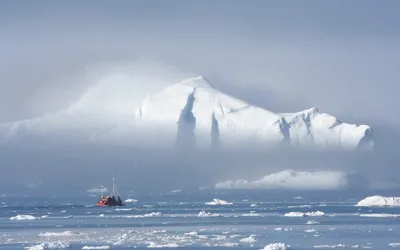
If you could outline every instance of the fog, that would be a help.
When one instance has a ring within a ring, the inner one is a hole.
[[[399,11],[400,4],[394,1],[379,3],[375,1],[303,1],[299,3],[284,1],[254,1],[250,4],[239,1],[201,1],[139,2],[121,1],[112,4],[104,1],[66,2],[41,1],[19,4],[14,1],[1,1],[0,9],[0,122],[4,123],[40,116],[76,105],[92,112],[132,112],[145,95],[188,77],[202,75],[224,92],[275,112],[295,112],[315,106],[345,122],[368,124],[373,128],[376,143],[373,152],[310,152],[281,150],[268,153],[250,145],[233,152],[200,152],[184,153],[156,148],[79,145],[72,145],[59,139],[55,145],[42,145],[34,140],[30,145],[2,145],[0,161],[2,186],[22,191],[58,187],[57,193],[77,187],[84,191],[106,181],[115,166],[118,179],[126,190],[137,188],[181,189],[212,185],[219,181],[241,178],[257,179],[269,173],[287,169],[310,170],[321,169],[355,171],[371,178],[397,182],[399,157],[396,151],[400,140],[398,108],[400,49]],[[95,96],[97,101],[84,99],[85,93],[101,88],[106,95]],[[126,95],[120,97],[122,87]]]

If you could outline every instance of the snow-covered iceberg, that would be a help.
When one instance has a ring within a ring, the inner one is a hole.
[[[134,94],[134,89],[113,82],[107,87],[104,82],[90,88],[82,96],[80,100],[64,110],[39,117],[0,125],[0,138],[7,141],[20,140],[25,138],[67,140],[76,140],[94,143],[121,144],[144,143],[169,146],[190,145],[197,148],[212,147],[230,147],[248,141],[255,142],[267,148],[282,144],[287,145],[324,149],[347,149],[351,150],[362,147],[371,148],[373,144],[372,131],[368,125],[355,125],[342,122],[332,115],[320,112],[317,107],[294,113],[275,113],[264,108],[258,107],[224,93],[219,90],[205,78],[201,76],[187,79],[167,87],[157,92],[152,92],[141,102],[132,102],[132,98],[137,98]],[[107,98],[115,92],[119,92],[117,98]],[[163,144],[159,141],[163,137]]]
[[[215,189],[291,189],[314,190],[333,190],[347,188],[349,184],[349,179],[346,173],[338,171],[327,171],[305,172],[290,170],[287,170],[268,175],[259,180],[252,181],[246,180],[225,181],[216,184]]]
[[[387,197],[376,195],[374,196],[366,197],[366,198],[360,201],[355,205],[358,206],[368,206],[366,207],[373,206],[400,206],[400,197]]]

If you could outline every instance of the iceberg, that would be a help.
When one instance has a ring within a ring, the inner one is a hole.
[[[290,189],[313,190],[334,190],[347,188],[349,185],[349,179],[346,173],[338,171],[327,171],[305,172],[290,170],[283,171],[268,175],[259,180],[252,181],[246,180],[226,181],[217,183],[215,186],[216,189]]]
[[[319,149],[334,149],[353,150],[363,148],[371,149],[374,143],[372,129],[367,125],[358,125],[341,122],[334,116],[321,112],[315,107],[303,111],[291,113],[276,113],[262,107],[252,105],[245,101],[229,95],[219,90],[204,77],[200,76],[186,79],[155,92],[148,93],[147,97],[139,101],[131,101],[136,97],[131,87],[111,82],[108,87],[102,82],[88,89],[77,102],[62,110],[35,118],[0,124],[0,140],[4,142],[20,141],[24,139],[70,141],[75,141],[109,145],[116,144],[164,145],[168,147],[200,148],[219,147],[228,148],[241,145],[245,142],[256,143],[266,149],[281,145]],[[163,137],[163,144],[159,141]],[[121,93],[116,96],[115,92]]]
[[[355,205],[358,206],[364,206],[368,207],[373,206],[391,206],[396,207],[400,206],[400,197],[387,197],[376,195],[374,196],[366,197],[366,198],[360,201]]]
[[[287,250],[291,249],[290,246],[291,245],[287,245],[283,243],[271,243],[273,244],[269,244],[264,247],[265,248],[259,249],[262,250]]]

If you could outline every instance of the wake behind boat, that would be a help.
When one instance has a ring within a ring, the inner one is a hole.
[[[101,194],[100,201],[99,201],[95,204],[98,206],[104,207],[105,206],[123,206],[125,205],[122,200],[119,193],[115,183],[115,179],[113,174],[113,184],[112,193],[108,196],[104,196],[103,189],[104,191],[104,187],[102,186],[98,187],[101,188]]]

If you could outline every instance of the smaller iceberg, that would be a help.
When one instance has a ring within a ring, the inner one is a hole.
[[[400,197],[387,197],[377,195],[368,197],[358,202],[356,205],[357,206],[371,207],[372,206],[392,206],[396,207],[400,206]]]

